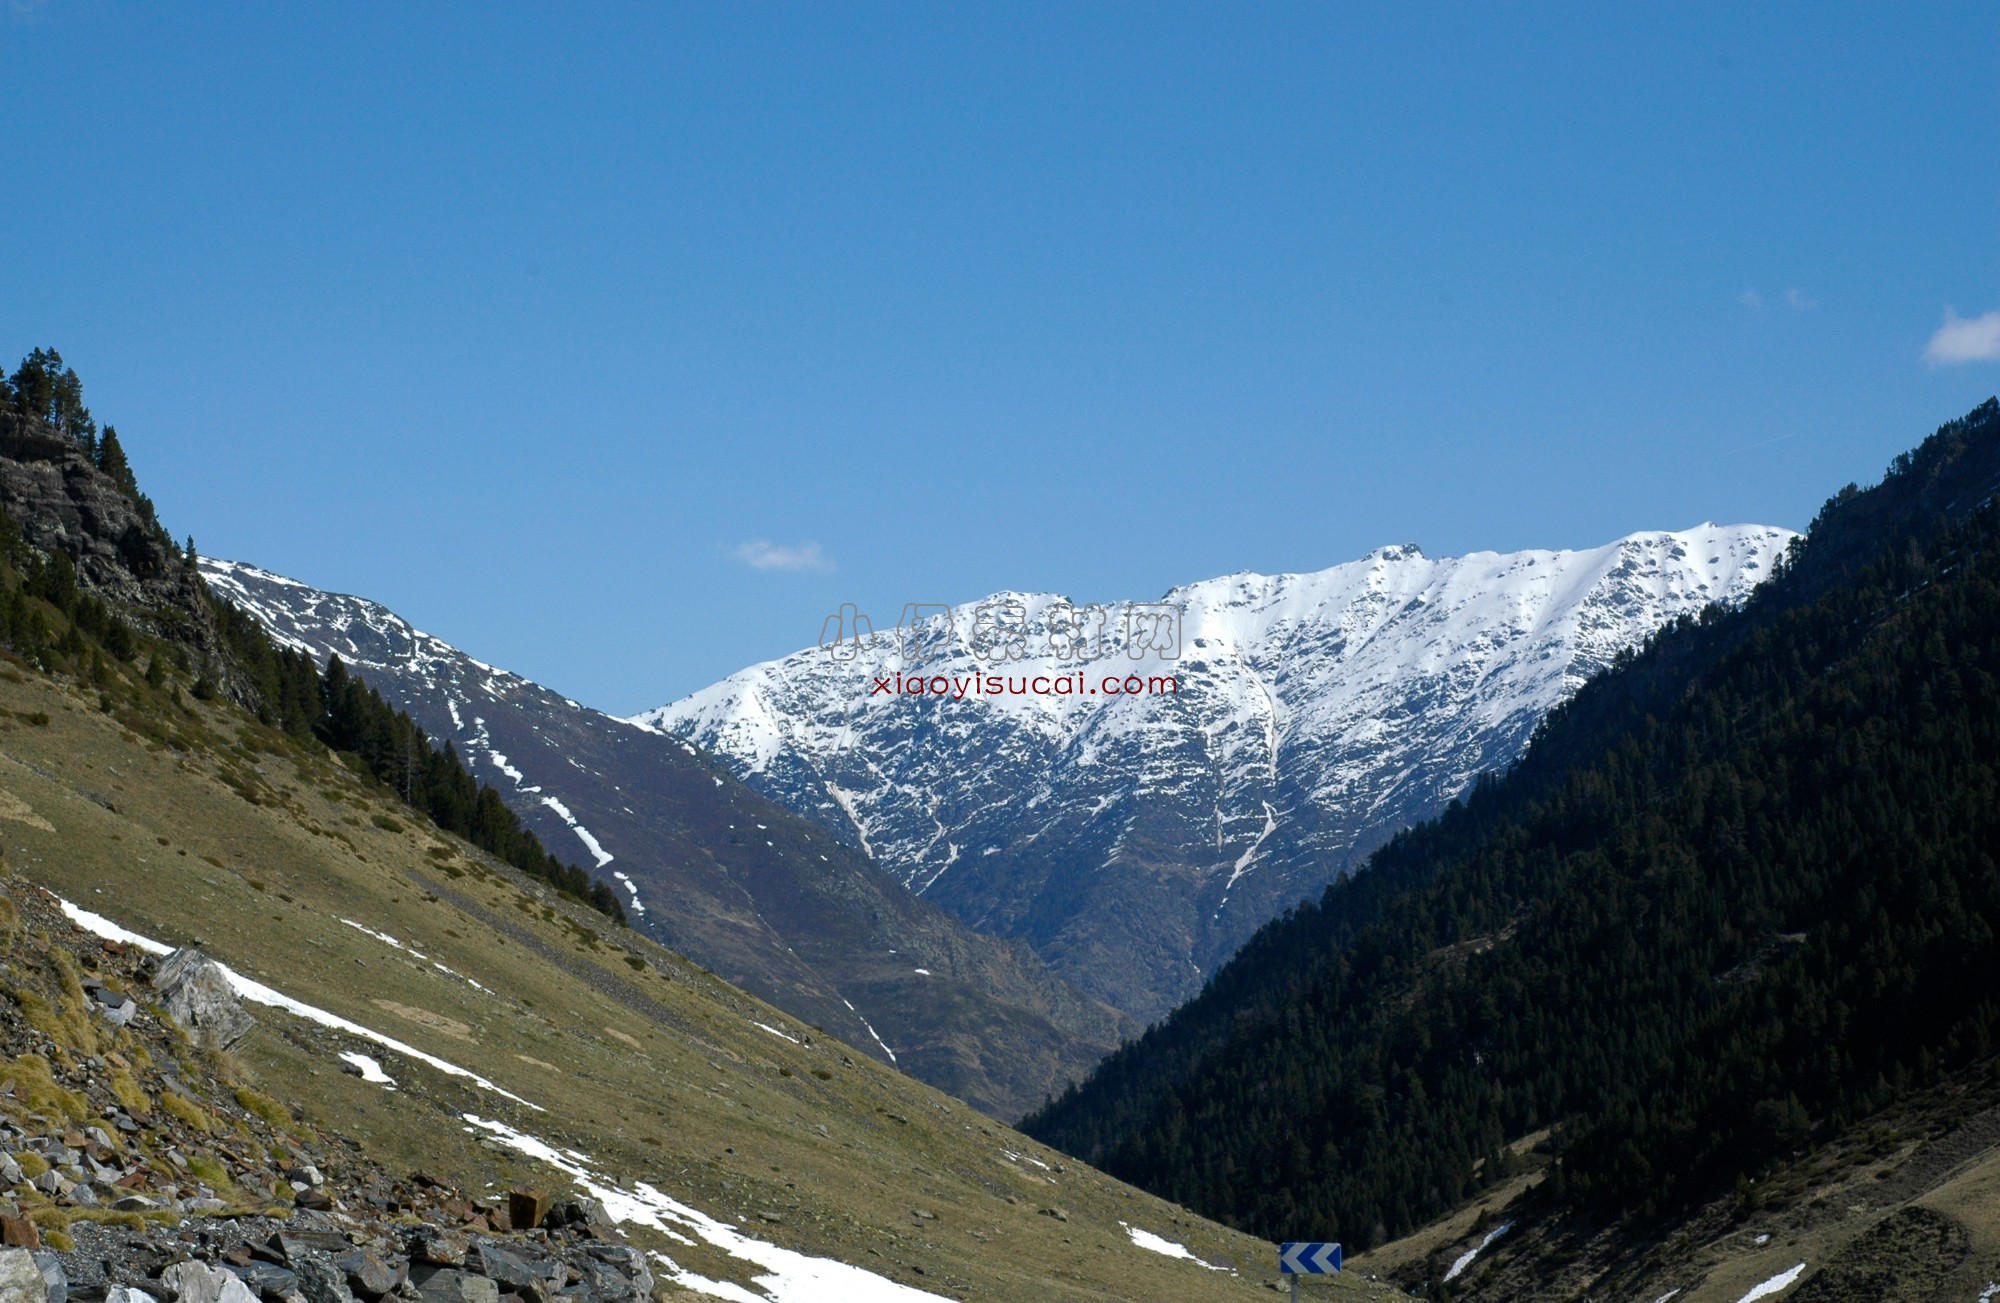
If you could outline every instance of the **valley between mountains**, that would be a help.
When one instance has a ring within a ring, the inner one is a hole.
[[[1312,575],[1239,576],[1178,588],[1179,645],[1096,650],[1181,690],[1093,704],[1037,697],[871,702],[864,684],[893,666],[803,651],[630,722],[607,717],[428,637],[380,606],[175,545],[109,429],[100,434],[37,352],[0,398],[0,1249],[6,1303],[626,1303],[689,1296],[766,1303],[1266,1298],[1279,1238],[1343,1240],[1352,1266],[1317,1290],[1330,1299],[1630,1297],[1684,1303],[1980,1298],[2000,1288],[2000,1020],[1994,759],[2000,734],[2000,402],[1943,426],[1871,488],[1836,493],[1805,536],[1753,526],[1635,535],[1591,551],[1432,559],[1405,545]],[[975,603],[938,616],[953,674],[984,617]],[[1063,623],[1061,598],[1003,593],[1035,637]],[[207,983],[199,1013],[181,999],[187,973]]]

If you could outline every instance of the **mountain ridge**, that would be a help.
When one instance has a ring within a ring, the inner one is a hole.
[[[1344,872],[1398,828],[1443,807],[1482,774],[1510,765],[1544,713],[1674,614],[1740,600],[1795,536],[1774,526],[1704,526],[1633,534],[1597,549],[1427,557],[1413,544],[1378,548],[1356,561],[1305,574],[1224,576],[1170,589],[1162,603],[1183,610],[1177,658],[1139,646],[1116,614],[1098,625],[1095,657],[1056,654],[1083,609],[1056,595],[1003,592],[932,617],[925,629],[951,644],[925,674],[1008,676],[1121,673],[1178,677],[1171,695],[991,695],[963,700],[881,695],[870,682],[905,666],[896,639],[879,633],[870,649],[840,659],[813,648],[753,666],[633,721],[718,752],[747,783],[869,852],[912,887],[987,933],[1025,938],[1062,976],[1145,1022],[1165,1015],[1263,922]],[[1029,654],[993,663],[971,654],[983,607],[1018,601]]]
[[[576,847],[618,883],[632,925],[788,1011],[997,1115],[1017,1116],[1077,1076],[1133,1030],[1118,1014],[1067,989],[1021,944],[979,936],[941,909],[916,899],[849,847],[743,786],[727,768],[688,743],[630,725],[469,655],[365,598],[329,593],[244,563],[204,557],[200,567],[211,589],[254,617],[280,643],[323,662],[333,655],[460,754],[548,844]]]

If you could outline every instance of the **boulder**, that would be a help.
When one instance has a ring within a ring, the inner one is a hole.
[[[159,1303],[152,1295],[139,1288],[125,1285],[113,1285],[106,1290],[104,1303]]]
[[[580,1261],[585,1283],[596,1297],[606,1303],[650,1303],[656,1285],[643,1253],[627,1245],[592,1244]]]
[[[547,1218],[548,1224],[554,1226],[584,1226],[600,1230],[612,1228],[613,1222],[603,1203],[593,1198],[576,1198],[559,1202],[552,1207]]]
[[[69,1282],[65,1269],[55,1253],[44,1249],[29,1250],[32,1259],[44,1281],[46,1303],[65,1303],[68,1294]]]
[[[533,1291],[550,1296],[558,1292],[568,1277],[567,1267],[560,1260],[537,1253],[530,1244],[522,1242],[504,1243],[487,1238],[476,1242],[468,1256],[468,1265],[513,1292],[526,1293]]]
[[[537,1189],[514,1188],[508,1191],[508,1210],[512,1229],[519,1231],[531,1230],[541,1225],[550,1208],[550,1197],[547,1192]]]
[[[438,1266],[458,1266],[463,1264],[469,1247],[469,1239],[463,1232],[441,1227],[424,1227],[411,1240],[410,1255],[416,1262]]]
[[[38,1228],[27,1217],[4,1213],[0,1213],[0,1243],[8,1247],[30,1249],[42,1247]]]
[[[257,1296],[234,1274],[223,1268],[197,1261],[186,1261],[169,1266],[161,1275],[162,1284],[174,1293],[177,1303],[258,1303]]]
[[[346,1273],[328,1258],[320,1255],[305,1254],[291,1259],[291,1268],[296,1273],[298,1293],[309,1303],[357,1303],[348,1283]]]
[[[371,1250],[353,1249],[333,1257],[333,1265],[345,1273],[349,1286],[354,1293],[362,1297],[379,1298],[395,1290],[405,1277],[407,1267],[399,1260],[392,1262]]]
[[[297,1277],[294,1272],[282,1266],[262,1260],[252,1260],[246,1264],[228,1268],[255,1293],[264,1298],[277,1298],[294,1291],[297,1286]]]
[[[426,1303],[499,1303],[499,1289],[492,1280],[456,1268],[443,1268],[432,1273],[420,1282],[418,1289],[420,1298]]]
[[[306,1228],[288,1228],[278,1232],[275,1238],[280,1251],[288,1262],[295,1266],[303,1259],[311,1256],[330,1257],[346,1252],[352,1247],[344,1235],[334,1230]]]
[[[153,985],[160,994],[167,1013],[195,1044],[220,1052],[232,1048],[255,1026],[255,1020],[243,1008],[221,967],[193,946],[174,951],[159,962],[153,974]]]
[[[0,1303],[46,1303],[48,1296],[47,1283],[30,1251],[22,1248],[0,1249]]]

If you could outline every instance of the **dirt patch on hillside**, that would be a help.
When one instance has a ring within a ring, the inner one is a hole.
[[[409,1021],[445,1036],[469,1042],[474,1040],[471,1026],[428,1010],[378,998],[371,1002],[377,1007]]]
[[[51,823],[34,812],[31,806],[20,798],[0,788],[0,818],[21,822],[42,831],[52,833],[56,831]]]

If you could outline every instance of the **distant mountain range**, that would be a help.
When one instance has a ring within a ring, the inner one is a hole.
[[[477,777],[495,787],[550,849],[618,882],[631,924],[799,1018],[1001,1118],[1017,1118],[1137,1030],[1125,1017],[1056,980],[1023,942],[980,936],[942,908],[915,897],[856,850],[740,783],[726,766],[689,744],[593,711],[529,680],[488,665],[417,629],[377,603],[332,593],[244,564],[207,558],[200,565],[211,590],[252,614],[280,642],[323,661],[334,654],[437,739],[452,743]]]
[[[926,676],[1001,675],[998,696],[917,696],[879,690],[877,681],[909,668],[887,617],[870,647],[810,648],[748,669],[633,721],[721,755],[745,783],[820,825],[983,933],[1022,939],[1081,990],[1146,1022],[1186,1000],[1258,926],[1348,870],[1398,829],[1436,813],[1483,775],[1509,766],[1548,710],[1675,616],[1742,601],[1795,537],[1786,528],[1705,524],[1686,531],[1635,534],[1595,549],[1428,558],[1414,545],[1384,547],[1355,562],[1304,575],[1233,575],[1176,588],[1159,600],[1182,613],[1176,632],[1142,622],[1137,656],[1123,607],[1081,631],[1096,642],[1076,648],[1079,608],[1052,594],[1003,593],[930,616],[920,634],[943,649],[923,663]],[[1005,683],[1080,673],[1087,688],[1106,676],[1177,677],[1177,692],[1011,694]],[[973,639],[992,639],[1000,629],[1020,636],[1019,659],[975,657]]]

